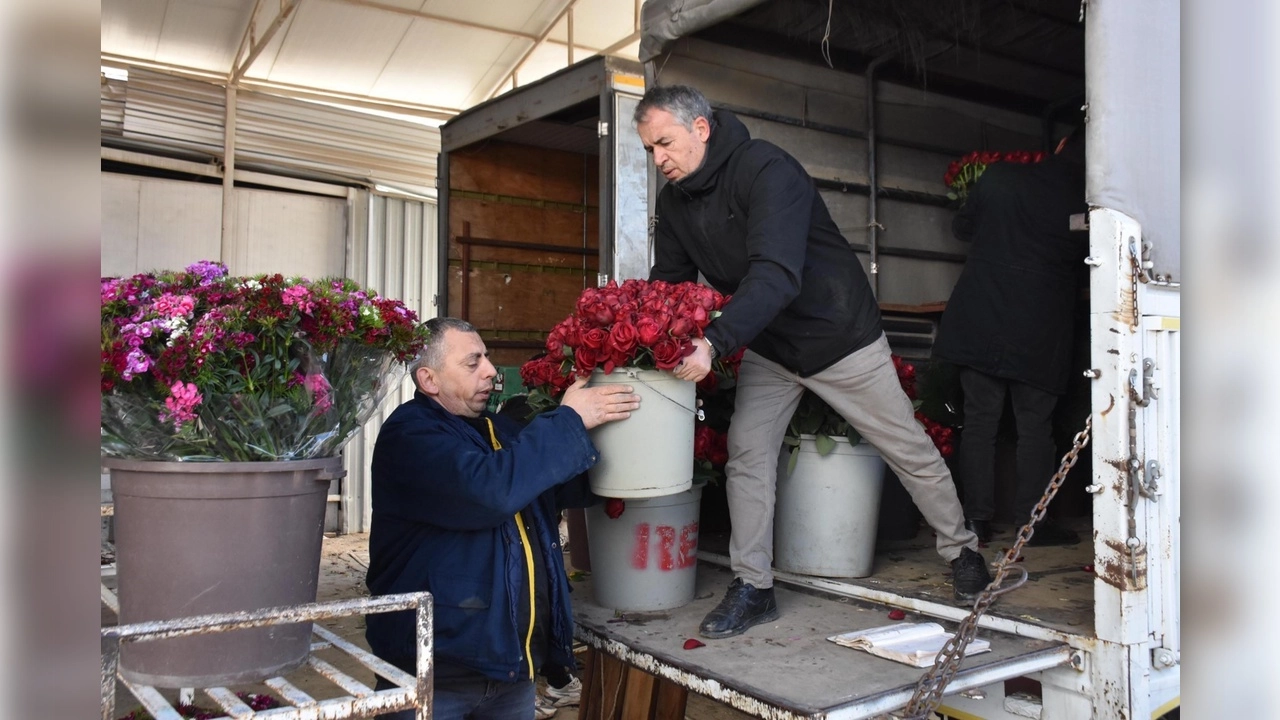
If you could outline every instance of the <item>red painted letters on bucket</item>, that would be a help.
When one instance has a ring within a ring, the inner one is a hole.
[[[649,568],[651,537],[657,536],[657,555],[656,562],[658,569],[664,572],[692,567],[696,562],[696,552],[698,536],[698,522],[683,526],[678,535],[678,545],[676,528],[666,525],[658,525],[651,530],[649,523],[637,523],[635,527],[635,539],[631,559],[632,568],[643,570]]]

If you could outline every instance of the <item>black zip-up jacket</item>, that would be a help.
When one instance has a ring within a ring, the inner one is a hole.
[[[859,260],[837,228],[808,174],[791,155],[766,141],[752,140],[746,127],[730,112],[717,110],[704,162],[697,171],[662,188],[656,204],[655,261],[649,279],[676,282],[696,280],[699,271],[716,290],[734,296],[706,330],[706,337],[722,356],[744,346],[804,377],[817,373],[876,340],[882,333],[878,306]]]

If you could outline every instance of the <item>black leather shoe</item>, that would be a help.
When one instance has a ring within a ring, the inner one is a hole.
[[[977,537],[980,543],[985,544],[989,543],[991,536],[991,532],[990,525],[988,520],[982,520],[973,519],[966,520],[964,525],[966,529],[974,533]]]
[[[992,579],[986,562],[981,554],[967,547],[961,549],[961,554],[951,562],[953,580],[954,598],[956,603],[962,605],[971,605],[982,591],[989,585]]]
[[[1050,521],[1044,521],[1033,529],[1033,535],[1026,544],[1039,547],[1078,544],[1081,538],[1076,532]]]
[[[730,585],[724,597],[715,609],[706,615],[699,628],[699,634],[707,638],[716,639],[730,637],[740,634],[753,625],[776,619],[779,615],[772,588],[760,589],[736,577]]]

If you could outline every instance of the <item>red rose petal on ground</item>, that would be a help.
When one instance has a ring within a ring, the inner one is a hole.
[[[705,646],[706,644],[696,639],[690,638],[685,641],[683,646],[685,650],[690,650]]]
[[[894,609],[888,613],[889,619],[897,621],[905,619],[906,616],[904,611],[900,609]]]

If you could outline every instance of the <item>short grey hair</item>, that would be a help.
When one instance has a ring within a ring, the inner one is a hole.
[[[692,131],[694,121],[699,117],[705,117],[709,124],[712,120],[712,109],[706,97],[697,89],[684,85],[655,86],[647,90],[633,113],[633,122],[638,125],[643,122],[650,110],[657,109],[669,112],[685,128]]]
[[[451,317],[438,317],[428,320],[425,324],[429,336],[423,348],[414,362],[410,371],[415,376],[418,369],[426,367],[438,370],[444,359],[444,338],[447,331],[452,330],[468,333],[477,333],[476,328],[470,323],[462,319]]]

